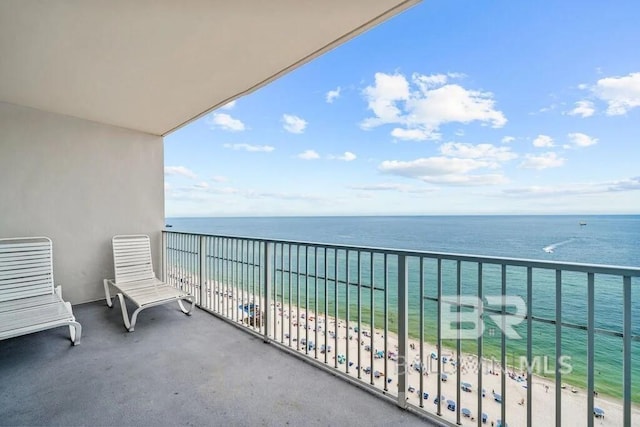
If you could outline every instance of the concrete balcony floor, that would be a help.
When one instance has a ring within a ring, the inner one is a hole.
[[[119,425],[207,425],[236,426],[247,425],[276,426],[285,425],[326,426],[429,425],[428,422],[299,359],[198,309],[189,317],[183,315],[175,304],[149,308],[139,316],[135,332],[127,333],[123,326],[118,303],[111,310],[102,301],[74,306],[74,313],[84,328],[80,346],[71,346],[67,328],[60,328],[6,340],[0,342],[0,425]]]

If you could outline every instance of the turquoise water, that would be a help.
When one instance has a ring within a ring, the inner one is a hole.
[[[439,217],[328,217],[256,218],[171,218],[166,221],[177,231],[381,247],[572,262],[634,266],[640,266],[640,216],[443,216]],[[595,377],[597,391],[614,396],[621,396],[622,387],[621,338],[597,334],[596,339]],[[622,318],[622,290],[619,279],[596,276],[596,327],[621,332]],[[586,325],[586,282],[584,274],[564,273],[562,283],[562,317],[565,322]],[[571,357],[572,372],[563,376],[563,381],[586,387],[586,331],[562,328],[562,354]],[[534,270],[533,315],[549,319],[555,319],[555,272]],[[333,264],[335,260],[328,252],[328,281],[318,280],[317,291],[314,276],[299,290],[304,305],[307,290],[311,309],[317,303],[323,312],[325,288],[330,303],[334,298]],[[553,372],[555,348],[555,325],[533,322],[534,355],[549,357],[549,370]],[[420,289],[419,266],[415,263],[409,268],[409,286],[410,334],[417,338],[419,334]],[[507,294],[526,297],[526,278],[524,268],[508,267],[507,272]],[[483,295],[501,295],[501,272],[498,266],[486,265],[483,272]],[[461,272],[462,295],[477,295],[477,264],[463,262]],[[483,354],[500,358],[501,334],[492,332],[500,329],[495,325],[487,324]],[[424,308],[425,340],[436,342],[436,304],[427,300]],[[456,264],[444,261],[442,265],[443,294],[454,294],[456,290]],[[423,270],[424,296],[436,297],[436,264],[426,261]],[[508,364],[518,366],[518,356],[526,354],[526,340],[510,340],[506,342]],[[634,334],[640,334],[640,283],[633,279],[632,318]],[[397,317],[394,282],[389,280],[389,328],[394,331]],[[374,315],[376,327],[381,326],[384,291],[375,291],[374,296]],[[634,342],[632,353],[632,377],[640,379],[640,342]],[[369,323],[371,294],[367,288],[361,288],[360,297],[365,303],[361,313],[363,322]],[[382,289],[382,259],[376,259],[373,266],[375,287]],[[360,270],[363,284],[370,283],[370,261],[362,259]],[[357,288],[351,287],[349,311],[352,321],[356,318]],[[339,316],[346,316],[345,288],[338,286]],[[473,341],[463,341],[462,351],[475,354],[477,345]],[[291,260],[292,269],[304,272],[304,257]],[[633,381],[633,402],[640,402],[640,381]],[[350,261],[350,281],[356,282],[357,262],[353,257]],[[344,281],[344,254],[338,254],[339,280]],[[316,273],[314,254],[310,254],[307,267],[312,276]],[[279,291],[288,300],[288,274],[280,282],[285,284]],[[391,259],[389,270],[391,278],[395,277],[397,267]],[[526,327],[524,323],[515,328],[521,336],[526,337]],[[323,254],[321,250],[317,261],[323,276]],[[296,285],[292,283],[292,300],[297,298]],[[285,249],[284,266],[290,265]],[[329,303],[329,315],[333,315],[334,307]]]

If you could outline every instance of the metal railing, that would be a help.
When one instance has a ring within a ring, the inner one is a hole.
[[[542,425],[544,416],[557,425],[594,425],[596,415],[628,427],[639,420],[637,404],[640,386],[631,379],[640,372],[640,306],[637,302],[640,268],[564,263],[492,257],[185,233],[164,231],[163,236],[163,280],[194,293],[198,306],[330,371],[373,392],[394,400],[398,405],[447,424],[483,426],[495,420],[495,425]]]

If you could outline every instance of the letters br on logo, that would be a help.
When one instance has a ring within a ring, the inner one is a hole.
[[[522,339],[514,328],[526,318],[527,311],[525,302],[522,297],[506,295],[485,296],[484,300],[474,296],[446,295],[442,297],[441,332],[442,339],[462,340],[479,338],[485,332],[485,317],[489,318],[502,332],[508,339]]]

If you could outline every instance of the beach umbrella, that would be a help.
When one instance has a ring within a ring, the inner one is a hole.
[[[487,422],[488,418],[488,414],[486,413],[482,413],[481,418],[482,422],[485,423]]]
[[[498,418],[496,425],[496,427],[508,427],[508,424],[505,423],[504,426],[501,420],[499,419]]]
[[[502,401],[502,398],[500,394],[496,393],[494,393],[493,396],[495,401],[499,403],[503,402]]]
[[[441,375],[441,381],[446,382],[448,378],[447,374],[443,373]]]
[[[604,417],[605,411],[602,409],[598,407],[594,407],[594,408],[593,412],[596,417]]]
[[[465,391],[469,391],[470,392],[472,388],[472,384],[471,384],[467,382],[462,382],[461,385],[461,389]]]
[[[426,392],[423,393],[423,398],[424,400],[428,400],[429,396],[430,395]]]
[[[470,417],[471,415],[471,411],[467,408],[462,408],[461,411],[462,415],[466,417]]]
[[[439,399],[437,396],[434,400],[434,404],[437,404],[440,400],[444,401],[445,400],[445,396],[443,395],[441,395]]]
[[[435,352],[431,352],[431,358],[435,360],[436,358],[437,360],[437,354]]]

